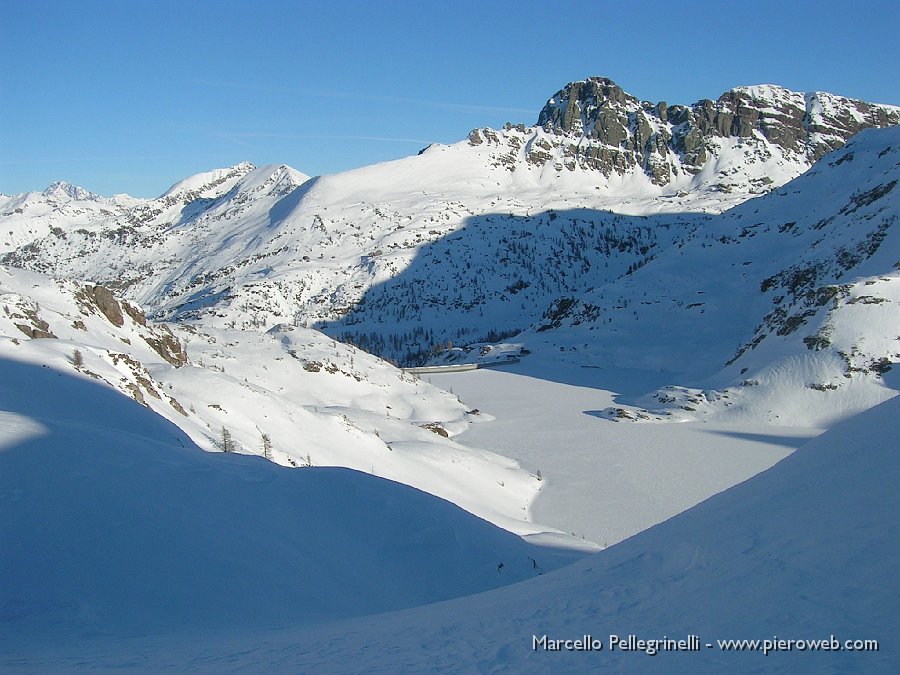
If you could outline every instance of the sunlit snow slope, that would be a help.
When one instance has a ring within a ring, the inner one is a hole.
[[[318,332],[293,326],[278,326],[265,333],[169,326],[147,320],[138,306],[119,300],[103,287],[54,280],[35,273],[0,267],[0,357],[65,371],[83,379],[102,382],[178,425],[202,449],[221,452],[226,432],[233,452],[262,455],[286,466],[344,466],[402,482],[447,499],[488,520],[524,535],[547,529],[529,522],[529,507],[541,485],[535,476],[522,470],[514,460],[456,444],[451,437],[484,417],[470,411],[454,396],[357,349],[338,343]]]

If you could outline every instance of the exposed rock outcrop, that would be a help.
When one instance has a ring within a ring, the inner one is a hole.
[[[142,334],[144,341],[165,360],[176,367],[184,366],[187,362],[187,356],[181,343],[165,324],[148,325],[144,311],[137,306],[124,300],[120,302],[110,290],[101,285],[93,286],[84,286],[84,293],[81,299],[83,304],[85,299],[92,304],[115,326],[120,327],[124,325],[126,314],[137,324],[150,330],[149,334]]]
[[[160,324],[154,327],[156,335],[152,336],[144,336],[144,339],[150,347],[154,349],[164,360],[177,367],[184,366],[187,362],[187,355],[181,343],[177,338],[165,324]]]
[[[739,142],[759,145],[760,154],[771,154],[771,146],[810,165],[829,152],[840,147],[853,135],[864,128],[900,125],[900,108],[868,103],[821,92],[799,93],[771,85],[735,88],[721,95],[716,101],[702,100],[690,106],[642,102],[607,78],[593,77],[568,84],[551,98],[539,114],[537,125],[557,137],[556,145],[562,153],[551,153],[547,143],[535,144],[527,159],[531,164],[543,164],[562,154],[564,168],[596,170],[606,175],[641,168],[657,185],[665,185],[682,172],[697,173],[706,162],[719,151],[721,139],[734,139]]]
[[[109,321],[115,326],[120,327],[124,324],[124,319],[121,307],[119,303],[111,291],[103,286],[91,286],[89,285],[84,288],[86,294]]]

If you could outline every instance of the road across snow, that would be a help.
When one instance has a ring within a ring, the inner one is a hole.
[[[518,460],[525,469],[543,476],[543,487],[530,513],[532,520],[608,546],[648,528],[768,468],[821,431],[811,428],[701,423],[697,422],[649,424],[608,421],[592,414],[613,404],[616,394],[609,390],[566,384],[523,374],[522,364],[499,369],[481,369],[469,372],[428,375],[425,379],[460,396],[465,403],[496,419],[474,425],[455,439],[464,444],[489,450]],[[598,382],[622,383],[624,372],[604,369],[590,373]],[[587,379],[567,373],[557,379]]]

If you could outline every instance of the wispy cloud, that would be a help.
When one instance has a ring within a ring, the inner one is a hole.
[[[324,90],[296,87],[285,87],[228,81],[196,80],[192,84],[216,88],[248,90],[262,92],[300,94],[311,97],[362,100],[410,105],[481,114],[488,113],[505,113],[533,115],[535,110],[514,107],[472,104],[380,95],[365,94],[356,92]]]

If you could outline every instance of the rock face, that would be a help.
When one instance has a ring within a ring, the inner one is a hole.
[[[110,290],[100,285],[94,286],[89,285],[85,287],[85,292],[89,298],[93,301],[103,314],[114,326],[121,327],[124,323],[123,315],[118,301]]]
[[[82,301],[82,306],[87,312],[91,312],[95,306],[111,324],[117,327],[123,327],[126,313],[134,323],[149,329],[141,334],[145,342],[165,360],[176,367],[181,367],[187,363],[187,356],[181,343],[165,324],[148,325],[144,311],[125,300],[120,300],[107,288],[101,285],[86,285],[77,297]],[[45,336],[33,335],[32,337],[47,337]]]
[[[186,365],[188,360],[187,355],[181,343],[177,338],[165,324],[159,324],[155,327],[155,335],[144,335],[143,338],[148,345],[153,349],[165,360],[176,367],[180,367]]]
[[[540,113],[537,124],[547,133],[557,137],[557,143],[538,143],[527,158],[530,163],[539,164],[554,160],[553,145],[561,150],[564,168],[597,170],[608,176],[641,167],[656,185],[666,185],[681,173],[696,174],[711,157],[717,155],[725,139],[758,146],[761,153],[771,156],[773,148],[788,157],[811,164],[829,152],[840,147],[853,135],[864,128],[900,125],[900,108],[863,102],[822,92],[799,93],[771,85],[735,88],[721,95],[716,101],[702,100],[690,106],[641,102],[607,78],[594,77],[568,84],[551,98]]]

